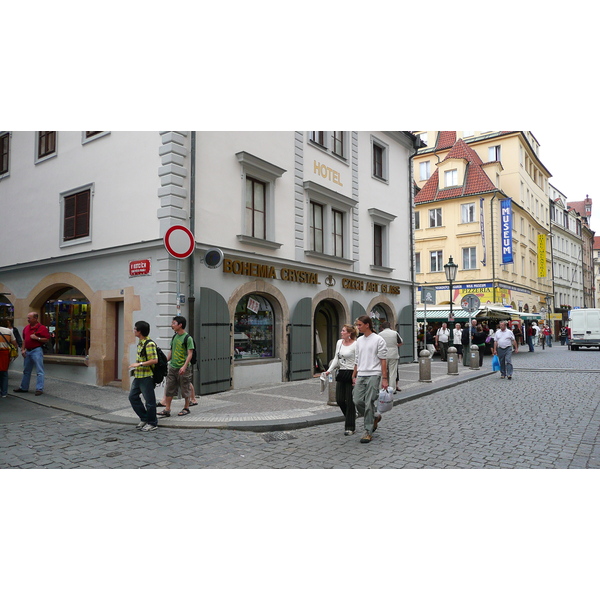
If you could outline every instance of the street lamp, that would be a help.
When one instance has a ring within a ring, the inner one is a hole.
[[[449,320],[452,320],[453,314],[452,315],[453,297],[453,287],[452,285],[456,278],[457,268],[458,270],[458,265],[453,262],[452,256],[450,256],[449,261],[444,267],[446,277],[449,283],[450,293],[450,307]]]

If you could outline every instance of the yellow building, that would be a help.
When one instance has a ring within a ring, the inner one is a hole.
[[[415,278],[417,285],[437,288],[437,304],[448,304],[450,300],[444,266],[451,257],[459,266],[453,288],[453,303],[459,302],[464,294],[473,293],[479,296],[482,306],[499,305],[509,306],[517,312],[534,313],[552,306],[552,265],[549,240],[550,222],[548,195],[548,179],[551,175],[538,156],[539,144],[530,132],[429,131],[417,133],[425,144],[413,159],[413,176],[420,191],[415,196]]]

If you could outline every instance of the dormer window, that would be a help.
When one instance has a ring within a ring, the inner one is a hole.
[[[445,187],[450,187],[458,185],[458,169],[452,169],[444,172],[444,183]]]

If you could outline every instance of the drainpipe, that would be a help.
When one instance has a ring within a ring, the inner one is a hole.
[[[493,203],[496,197],[497,193],[496,191],[490,200],[490,221],[492,252],[491,250],[492,258],[492,278],[493,304],[496,304],[496,279],[495,272],[496,274],[495,251],[494,237],[495,229],[494,231],[493,208]]]
[[[195,239],[195,201],[196,179],[196,131],[191,131],[190,166],[190,192],[189,227]],[[194,328],[195,324],[195,256],[196,250],[190,255],[189,270],[189,294],[188,298],[189,306],[189,330],[197,348],[199,336],[196,336]],[[196,369],[192,369],[192,383],[196,390],[196,372],[199,368],[199,363],[196,363]]]

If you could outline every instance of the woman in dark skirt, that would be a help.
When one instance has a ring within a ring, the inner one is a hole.
[[[327,375],[335,369],[339,369],[336,379],[336,401],[345,417],[345,436],[355,434],[356,408],[353,401],[352,394],[352,375],[355,363],[355,357],[357,332],[354,326],[347,324],[342,327],[341,334],[341,339],[337,341],[335,355],[326,372]]]

